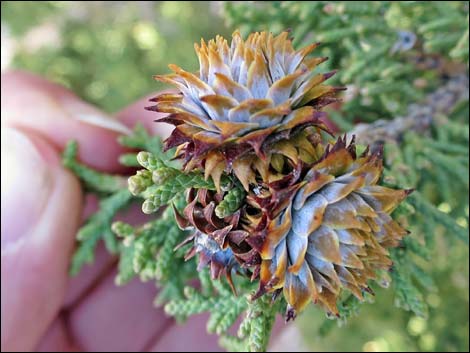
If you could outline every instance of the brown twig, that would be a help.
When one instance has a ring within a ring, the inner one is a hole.
[[[413,104],[409,106],[407,116],[402,117],[398,117],[392,120],[379,120],[369,124],[358,124],[351,133],[356,135],[357,141],[362,144],[370,144],[372,149],[378,145],[388,142],[395,142],[400,141],[403,134],[408,131],[413,131],[424,134],[426,133],[433,122],[437,122],[444,117],[448,116],[459,102],[469,99],[469,79],[468,74],[461,74],[451,78],[441,87],[427,96],[424,102],[417,104]]]

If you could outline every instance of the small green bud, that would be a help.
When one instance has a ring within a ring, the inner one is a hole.
[[[142,210],[145,214],[149,214],[153,213],[157,211],[159,207],[152,201],[153,200],[148,199],[146,200],[145,200],[142,206]]]
[[[169,302],[164,306],[164,310],[167,315],[173,315],[176,311],[177,313],[177,304],[173,302]]]
[[[120,164],[131,167],[136,167],[140,165],[137,161],[136,154],[134,153],[128,153],[120,156],[119,159]]]
[[[155,170],[159,168],[166,167],[163,161],[152,154],[148,152],[144,151],[142,151],[137,154],[137,160],[141,166],[142,165],[145,168],[152,171]]]
[[[130,236],[134,233],[134,228],[130,225],[121,221],[117,221],[112,224],[111,228],[114,233],[118,236],[124,238]]]
[[[135,196],[139,194],[149,187],[152,183],[151,176],[151,172],[147,170],[141,170],[136,173],[136,175],[132,176],[128,179],[128,187],[130,192]]]
[[[137,154],[137,160],[142,167],[146,168],[148,167],[148,163],[149,157],[152,155],[148,152],[142,151]]]
[[[196,290],[192,287],[186,286],[188,287],[185,287],[183,291],[184,291],[184,294],[186,298],[190,298],[194,297],[195,293],[196,295]]]
[[[243,189],[239,187],[235,187],[235,188],[229,191],[225,196],[223,200],[215,209],[216,216],[221,219],[230,215],[236,212],[240,208],[245,196],[245,193]]]
[[[167,181],[170,178],[176,174],[174,170],[170,168],[161,168],[154,170],[152,174],[152,178],[153,182],[157,185],[161,185]]]

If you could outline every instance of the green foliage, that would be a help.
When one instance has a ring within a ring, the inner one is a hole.
[[[198,291],[192,287],[186,287],[184,291],[185,297],[181,299],[171,300],[165,306],[165,311],[179,320],[185,320],[192,315],[208,311],[210,315],[207,325],[208,332],[220,335],[220,344],[229,351],[239,351],[260,352],[266,350],[275,317],[279,308],[280,300],[273,304],[269,298],[265,296],[257,300],[253,301],[243,296],[235,296],[229,286],[219,281],[211,281],[207,269],[200,271],[199,276],[202,290]],[[246,293],[254,289],[252,284],[246,280],[239,278],[236,286]],[[228,329],[233,326],[242,313],[246,313],[239,326],[237,337],[227,334]]]
[[[141,123],[137,123],[131,135],[123,135],[118,138],[119,144],[138,151],[146,151],[157,156],[161,160],[165,161],[165,163],[171,166],[176,166],[178,162],[172,162],[170,161],[173,155],[173,149],[163,153],[161,138],[157,135],[150,135]],[[137,156],[134,152],[120,155],[120,161],[123,165],[136,167],[140,165],[137,159]]]
[[[115,282],[119,285],[125,284],[137,274],[142,281],[155,280],[164,285],[171,280],[175,272],[181,272],[183,268],[189,267],[176,259],[175,260],[174,247],[183,240],[185,234],[179,229],[174,221],[173,209],[169,206],[164,212],[162,217],[138,227],[132,227],[131,225],[121,222],[115,222],[112,227],[113,231],[122,239],[121,254],[118,274]]]
[[[270,301],[269,297],[265,296],[256,301],[250,306],[245,319],[249,324],[249,331],[245,333],[245,332],[239,332],[239,336],[243,337],[243,333],[248,337],[248,345],[249,351],[256,352],[266,350],[272,328],[274,321],[276,312],[276,308]]]
[[[95,192],[101,199],[99,203],[99,210],[89,218],[77,234],[78,247],[73,257],[70,272],[75,275],[80,271],[83,265],[93,262],[95,249],[100,240],[104,240],[107,249],[112,253],[118,253],[122,248],[119,244],[111,227],[116,213],[130,205],[132,201],[132,196],[127,187],[126,179],[121,176],[107,174],[98,172],[84,165],[77,161],[78,144],[72,140],[67,145],[63,153],[63,164],[77,175],[81,180],[86,190]],[[122,145],[131,148],[147,147],[162,159],[168,159],[168,155],[162,152],[160,139],[156,136],[150,137],[141,125],[137,125],[133,132],[119,140]],[[131,250],[126,248],[123,254],[125,255],[120,266],[124,271],[125,263],[130,261]],[[123,274],[122,278],[130,278],[131,274]],[[136,153],[128,155],[136,160]]]
[[[435,290],[434,282],[427,270],[423,269],[422,260],[432,260],[436,234],[442,229],[446,229],[446,241],[451,243],[457,241],[462,241],[468,245],[468,228],[463,227],[457,223],[458,215],[464,216],[465,201],[462,200],[462,192],[468,195],[469,186],[468,181],[468,149],[462,148],[457,144],[460,142],[468,145],[468,138],[459,141],[459,137],[452,133],[452,124],[445,123],[437,126],[440,133],[433,136],[424,137],[420,134],[409,132],[405,133],[402,149],[392,145],[387,146],[386,154],[394,156],[388,159],[393,161],[388,172],[388,180],[401,187],[413,187],[417,189],[395,213],[395,215],[410,225],[411,237],[406,238],[401,248],[392,250],[392,258],[394,262],[394,270],[392,274],[396,298],[395,303],[404,309],[413,311],[417,316],[428,317],[428,308],[424,293]],[[436,207],[444,203],[452,205],[454,216],[452,217]],[[439,185],[438,189],[429,193],[427,188]],[[455,143],[451,145],[443,139],[452,138]],[[460,125],[466,129],[465,124]],[[468,210],[468,200],[466,204]]]
[[[2,24],[8,27],[14,40],[17,40],[15,56],[12,63],[15,68],[21,68],[36,72],[68,87],[85,100],[93,103],[107,111],[117,111],[137,99],[165,87],[154,81],[151,76],[168,72],[167,64],[174,62],[190,70],[196,69],[197,61],[193,53],[193,43],[201,37],[213,37],[217,34],[227,34],[212,5],[206,2],[171,1],[145,2],[125,2],[107,3],[103,2],[29,1],[3,1],[2,6]]]
[[[70,141],[65,147],[62,160],[65,167],[69,169],[82,180],[88,190],[100,193],[111,193],[116,192],[122,189],[126,186],[126,180],[122,176],[116,175],[109,175],[98,172],[81,164],[76,160],[78,145],[75,141]]]
[[[99,206],[100,208],[77,233],[77,239],[80,243],[78,248],[75,252],[72,261],[70,271],[72,275],[78,274],[84,264],[93,262],[95,249],[100,239],[104,240],[107,250],[115,254],[118,250],[118,245],[113,233],[111,231],[111,224],[116,213],[128,205],[132,196],[128,190],[123,189],[113,194],[107,198],[102,199]]]
[[[224,197],[224,198],[215,209],[216,216],[220,218],[223,218],[236,212],[240,208],[245,197],[245,193],[243,188],[240,184],[230,190]]]
[[[77,234],[77,240],[81,243],[73,256],[70,271],[74,275],[78,273],[83,265],[93,261],[95,249],[100,239],[104,240],[107,250],[115,254],[118,250],[118,245],[114,236],[111,230],[111,224],[116,212],[128,206],[132,196],[125,186],[125,181],[123,177],[103,174],[95,171],[79,163],[76,159],[77,151],[78,147],[76,142],[69,142],[63,153],[63,161],[64,165],[75,173],[82,181],[87,188],[105,195],[100,202],[99,209],[86,223]]]
[[[417,315],[423,317],[428,317],[427,307],[422,294],[413,282],[414,279],[419,279],[420,277],[412,276],[414,275],[413,270],[415,266],[407,257],[411,255],[405,250],[399,250],[393,252],[392,260],[394,261],[394,270],[392,273],[392,277],[394,281],[396,299],[395,300],[396,305],[406,310],[411,310]]]
[[[138,161],[146,170],[140,171],[129,179],[129,189],[134,195],[143,197],[145,200],[142,206],[143,212],[147,214],[155,212],[163,205],[170,203],[175,198],[183,195],[185,191],[191,188],[202,188],[210,190],[215,190],[216,188],[212,180],[205,178],[202,172],[197,171],[185,173],[175,168],[168,167],[164,161],[148,152],[140,152],[137,156]],[[223,189],[229,186],[230,181],[225,177],[221,181]]]
[[[449,68],[444,61],[448,59],[468,63],[468,2],[461,1],[445,2],[406,2],[376,1],[361,2],[351,1],[272,1],[268,2],[225,2],[225,11],[230,27],[239,28],[246,34],[252,31],[270,30],[276,33],[286,29],[292,29],[295,45],[300,46],[319,41],[324,43],[315,54],[329,57],[328,61],[321,66],[321,70],[340,69],[333,81],[349,87],[340,113],[332,113],[331,118],[344,130],[350,130],[352,122],[363,121],[370,122],[380,118],[392,118],[406,111],[407,105],[423,97],[423,93],[435,86],[439,76]]]

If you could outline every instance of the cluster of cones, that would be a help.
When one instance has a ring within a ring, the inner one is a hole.
[[[260,283],[253,299],[269,292],[276,296],[282,292],[288,304],[287,319],[292,318],[312,301],[322,306],[329,313],[338,315],[336,303],[342,290],[347,290],[362,300],[364,291],[370,291],[368,281],[376,278],[376,270],[388,270],[392,264],[387,249],[396,246],[407,233],[389,214],[409,194],[410,190],[397,190],[378,185],[383,169],[381,151],[365,151],[357,156],[354,138],[340,137],[334,141],[325,123],[326,114],[319,109],[337,100],[335,93],[342,89],[323,83],[334,73],[313,73],[316,66],[327,59],[323,57],[307,57],[318,44],[314,44],[298,51],[294,50],[288,33],[284,32],[277,36],[264,32],[250,34],[245,41],[236,31],[230,44],[221,37],[195,46],[201,68],[196,75],[170,64],[173,74],[155,77],[176,86],[177,92],[162,94],[151,100],[156,104],[148,109],[168,114],[159,121],[175,124],[175,129],[165,143],[167,149],[176,147],[176,158],[182,159],[184,171],[200,170],[215,183],[217,191],[188,189],[188,204],[183,213],[176,216],[181,227],[194,230],[184,244],[193,243],[186,257],[198,254],[201,267],[209,264],[213,278],[225,273],[231,282],[231,272],[236,271]],[[231,178],[234,186],[241,185],[245,191],[244,199],[233,213],[219,218],[215,210],[230,190],[224,189],[220,182],[222,175]]]

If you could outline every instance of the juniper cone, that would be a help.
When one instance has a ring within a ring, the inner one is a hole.
[[[209,265],[213,279],[225,274],[232,286],[231,275],[233,269],[260,282],[253,299],[268,293],[279,294],[282,290],[288,304],[286,318],[291,320],[312,300],[324,307],[327,312],[338,315],[336,301],[344,288],[363,300],[363,291],[371,291],[367,281],[376,278],[376,270],[388,270],[392,264],[386,248],[397,246],[407,231],[391,218],[390,213],[408,194],[410,190],[396,190],[377,185],[383,169],[381,152],[365,152],[357,158],[354,137],[348,145],[345,136],[334,143],[324,143],[321,130],[327,130],[322,120],[324,113],[318,110],[336,99],[332,96],[340,89],[322,84],[331,74],[313,74],[313,69],[326,58],[306,58],[317,44],[295,52],[286,31],[275,37],[265,32],[250,34],[245,42],[236,31],[230,46],[221,36],[195,47],[201,64],[197,75],[170,64],[174,74],[156,78],[174,84],[180,92],[162,94],[152,100],[157,104],[149,109],[170,114],[159,120],[175,124],[175,129],[165,143],[167,148],[177,147],[175,157],[183,159],[185,171],[200,169],[206,179],[212,177],[217,191],[189,189],[187,196],[188,203],[182,215],[175,212],[179,226],[194,231],[181,245],[192,243],[186,258],[199,254],[199,267]],[[227,180],[238,179],[244,190],[233,190],[239,182],[219,184],[222,176]]]
[[[207,43],[201,39],[201,45],[195,45],[201,69],[195,75],[175,65],[168,65],[174,74],[154,77],[158,80],[172,84],[178,89],[178,93],[164,93],[151,100],[157,104],[147,109],[170,114],[158,120],[175,125],[175,129],[165,143],[167,149],[178,146],[176,156],[184,160],[186,170],[197,168],[203,169],[207,177],[211,176],[218,187],[221,173],[234,171],[248,192],[249,183],[255,183],[255,174],[251,171],[252,165],[264,179],[276,177],[267,172],[270,166],[280,174],[283,162],[281,157],[308,162],[313,161],[310,139],[321,129],[327,129],[322,120],[325,113],[318,111],[324,106],[337,100],[331,96],[340,89],[322,83],[335,73],[313,73],[316,66],[325,61],[325,57],[306,58],[319,44],[312,44],[298,51],[294,50],[288,32],[283,32],[276,37],[266,32],[251,33],[245,41],[237,30],[233,35],[231,43],[219,36]]]
[[[392,264],[386,248],[395,247],[408,232],[392,219],[390,213],[412,190],[396,190],[377,185],[383,169],[381,151],[371,154],[367,151],[357,158],[354,138],[348,146],[344,136],[333,145],[327,145],[322,157],[305,172],[305,176],[298,178],[293,171],[282,180],[268,185],[259,193],[248,195],[249,203],[259,211],[248,216],[254,240],[260,237],[264,240],[251,243],[260,253],[262,260],[260,274],[260,286],[255,298],[267,292],[274,292],[282,290],[288,305],[286,319],[291,319],[311,301],[318,303],[329,313],[339,315],[336,303],[342,289],[348,290],[359,299],[363,300],[363,291],[371,291],[367,281],[376,278],[376,269],[388,270]]]
[[[234,292],[231,276],[232,269],[239,268],[238,264],[244,264],[248,267],[255,263],[260,264],[260,258],[258,252],[251,247],[245,240],[249,236],[248,232],[240,228],[239,223],[242,210],[238,210],[230,215],[220,219],[216,214],[216,208],[223,200],[223,194],[210,191],[206,189],[190,189],[187,198],[188,205],[184,208],[184,215],[181,215],[175,210],[176,219],[180,228],[193,231],[194,232],[177,247],[179,247],[192,242],[192,246],[185,255],[185,259],[189,259],[199,253],[199,261],[198,270],[201,270],[204,266],[209,265],[212,278],[218,278],[223,274],[226,276]]]

